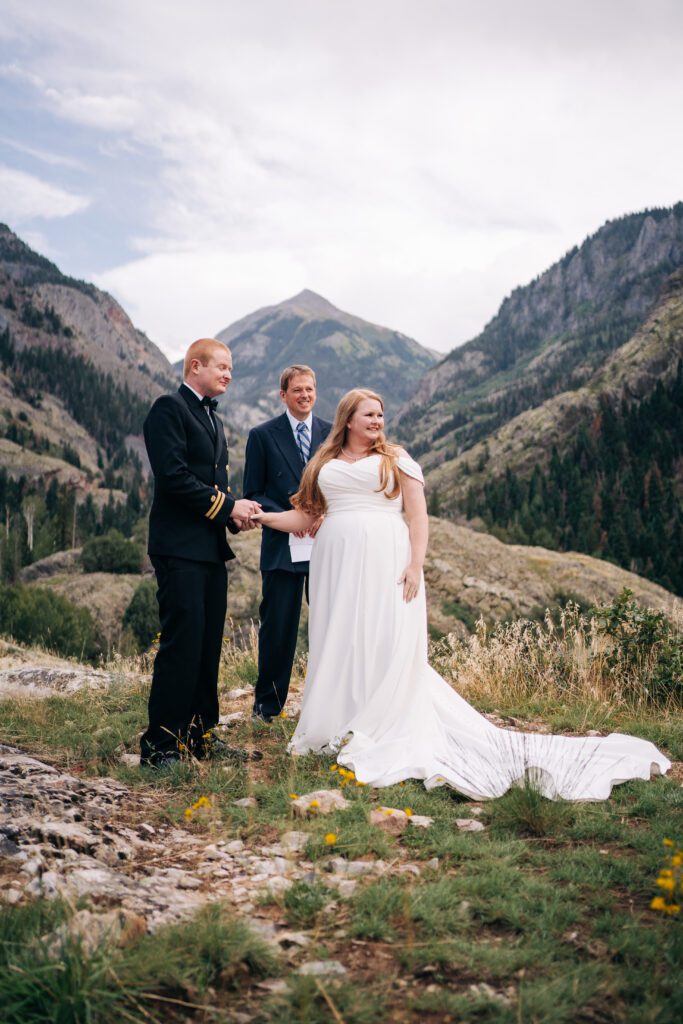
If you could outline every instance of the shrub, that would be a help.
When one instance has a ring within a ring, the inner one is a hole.
[[[99,537],[94,537],[85,542],[81,554],[81,563],[85,572],[133,573],[137,573],[141,570],[143,555],[142,547],[133,541],[128,540],[117,530],[113,529]]]
[[[134,636],[140,652],[147,650],[160,629],[158,606],[156,598],[156,586],[152,580],[144,580],[137,588],[123,616],[123,626],[131,631]]]
[[[309,883],[305,881],[296,881],[289,890],[285,891],[284,900],[285,910],[288,922],[294,926],[312,926],[325,906],[330,902],[332,895],[328,889],[317,883]]]
[[[672,701],[679,706],[683,701],[683,635],[663,613],[640,607],[632,597],[632,591],[625,587],[609,606],[594,608],[593,613],[601,635],[608,639],[610,647],[606,662],[615,673],[630,678],[635,691],[633,695],[657,706]]]
[[[500,703],[521,705],[540,700],[579,700],[633,708],[646,704],[664,709],[683,707],[683,631],[661,613],[641,608],[625,590],[609,606],[584,613],[572,602],[555,614],[547,609],[542,621],[517,620],[490,628],[480,618],[475,633],[462,641],[452,634],[432,644],[431,663],[442,676],[455,681],[459,692],[471,702],[481,702],[494,707]]]
[[[94,622],[89,610],[75,606],[66,599],[46,589],[15,584],[0,587],[0,631],[20,642],[30,644],[39,644],[62,655],[93,660],[98,652]]]

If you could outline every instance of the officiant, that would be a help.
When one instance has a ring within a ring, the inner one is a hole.
[[[260,564],[262,579],[262,599],[259,610],[260,618],[258,668],[253,715],[267,722],[281,713],[287,697],[296,647],[303,592],[307,586],[310,553],[316,526],[308,536],[290,538],[279,531],[263,528]],[[302,473],[309,459],[329,433],[331,424],[312,415],[316,399],[316,379],[314,371],[308,366],[299,364],[286,367],[280,378],[280,398],[286,408],[282,414],[251,430],[247,440],[243,490],[245,498],[257,502],[267,511],[279,512],[291,509],[290,498],[299,489]]]

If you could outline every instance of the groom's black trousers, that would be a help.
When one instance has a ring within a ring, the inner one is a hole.
[[[259,610],[260,623],[259,638],[258,679],[255,687],[254,714],[267,718],[279,715],[286,701],[297,642],[299,621],[304,585],[308,586],[308,575],[284,570],[262,571],[262,600]]]
[[[227,574],[224,562],[204,562],[152,554],[151,559],[156,574],[161,631],[160,646],[155,660],[149,703],[149,726],[141,740],[141,754],[145,759],[155,752],[177,749],[177,741],[195,743],[203,732],[217,724],[219,716],[217,687],[219,665],[227,603]]]

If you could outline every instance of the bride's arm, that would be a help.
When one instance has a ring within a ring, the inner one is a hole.
[[[401,484],[404,510],[408,521],[411,552],[410,561],[398,582],[404,584],[404,600],[409,601],[416,597],[419,589],[428,540],[428,516],[423,486],[421,482],[401,472]]]
[[[307,532],[316,520],[316,517],[298,510],[280,512],[260,512],[250,517],[251,521],[282,532],[293,533]]]

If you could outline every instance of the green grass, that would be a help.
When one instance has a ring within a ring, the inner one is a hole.
[[[285,893],[283,901],[285,914],[287,922],[293,926],[313,926],[317,921],[322,910],[333,899],[333,894],[329,889],[317,882],[296,881]]]
[[[3,701],[4,740],[85,776],[108,775],[155,799],[154,809],[145,804],[145,820],[165,822],[213,840],[239,837],[256,848],[295,828],[308,833],[309,875],[263,909],[284,926],[308,931],[312,942],[305,950],[278,959],[221,907],[208,909],[193,922],[158,931],[127,950],[83,957],[77,946],[67,948],[57,965],[36,942],[72,912],[68,906],[40,902],[0,911],[0,1000],[7,1023],[117,1024],[124,1021],[231,1021],[237,1011],[258,1022],[370,1024],[376,1022],[461,1022],[675,1024],[683,1015],[683,921],[659,916],[649,907],[666,837],[683,838],[683,790],[678,779],[667,778],[616,786],[610,800],[597,803],[552,803],[523,788],[481,805],[485,832],[461,833],[454,822],[470,813],[468,801],[443,787],[429,792],[415,781],[381,790],[346,785],[349,810],[303,820],[293,817],[291,794],[340,786],[340,777],[326,757],[290,758],[285,749],[295,724],[285,717],[265,726],[245,718],[229,731],[229,743],[261,749],[265,760],[238,765],[184,762],[161,774],[120,766],[121,747],[133,751],[145,721],[148,684],[119,684],[104,692],[83,692],[41,701]],[[621,731],[647,737],[674,756],[683,757],[683,723],[672,713],[623,709],[557,698],[494,704],[498,714],[548,721],[555,731]],[[360,881],[351,897],[339,899],[324,868],[332,856],[384,860],[388,873]],[[409,827],[401,837],[389,836],[369,824],[369,810],[380,804],[407,808],[435,819],[430,830]],[[349,972],[341,980],[304,978],[293,973],[302,959],[341,959]],[[248,655],[223,668],[222,688],[244,685],[254,671]],[[268,974],[286,980],[287,992],[273,996],[255,985]],[[184,811],[201,796],[212,797],[212,812],[187,820]],[[406,860],[419,864],[422,876],[398,876],[393,869]],[[234,799],[254,795],[256,807],[234,807]],[[425,866],[432,857],[440,858],[437,871]],[[330,831],[338,837],[331,847],[324,839]],[[182,1008],[165,998],[193,1004]]]
[[[272,951],[216,903],[202,910],[191,921],[161,929],[122,951],[104,945],[87,956],[78,940],[67,940],[59,950],[51,951],[43,939],[46,928],[69,916],[65,907],[47,908],[40,903],[26,908],[7,908],[0,913],[0,1002],[3,1024],[122,1024],[126,1021],[166,1022],[187,1019],[181,1003],[203,1006],[229,1005],[251,981],[273,973],[277,967]]]

